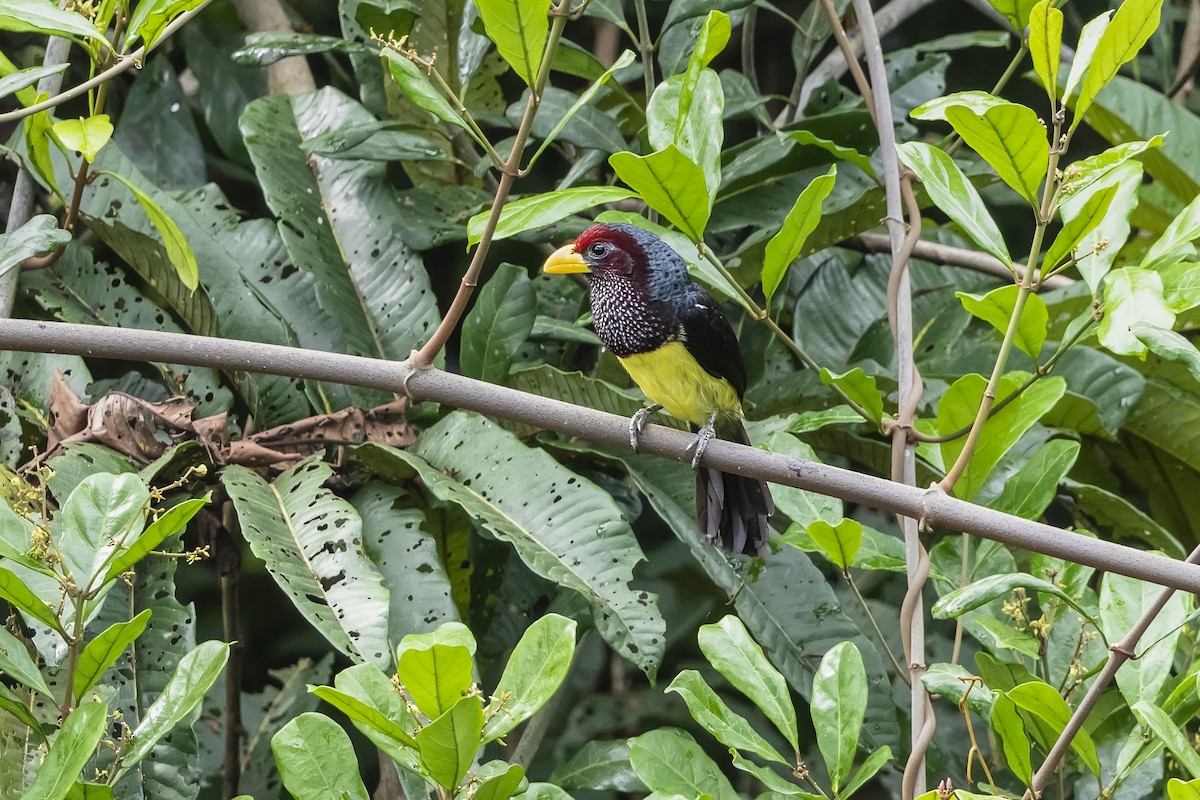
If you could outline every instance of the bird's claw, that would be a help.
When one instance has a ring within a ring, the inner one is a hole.
[[[714,425],[716,417],[715,413],[709,418],[708,422],[697,431],[697,436],[689,448],[695,450],[691,465],[694,470],[699,467],[699,463],[710,441],[715,435],[715,429]]]
[[[656,404],[639,409],[633,416],[630,421],[629,432],[629,439],[631,447],[635,452],[638,451],[640,435],[648,417],[652,414],[661,409],[661,405]]]

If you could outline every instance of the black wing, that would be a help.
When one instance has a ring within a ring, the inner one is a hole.
[[[687,302],[676,308],[683,330],[683,342],[687,350],[710,375],[728,380],[740,399],[744,394],[746,386],[745,368],[737,339],[729,323],[721,312],[717,302],[702,291],[689,297]]]

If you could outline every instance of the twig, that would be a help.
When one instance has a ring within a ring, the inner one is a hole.
[[[991,255],[977,251],[928,241],[917,241],[913,249],[913,257],[940,265],[961,267],[1008,280],[1012,280],[1013,272],[1003,262]],[[870,253],[890,252],[890,238],[883,234],[865,232],[842,242],[842,246]],[[1063,288],[1073,284],[1074,280],[1065,276],[1055,275],[1042,278],[1038,285],[1038,290]],[[1025,267],[1017,265],[1016,269],[1018,280],[1024,275]]]
[[[140,67],[146,55],[165,41],[181,27],[206,8],[213,0],[203,0],[198,6],[181,14],[165,27],[159,36],[148,48],[144,45],[131,53],[122,57],[115,65],[92,78],[42,102],[5,113],[0,113],[0,123],[21,119],[46,109],[55,107],[65,102],[88,92],[92,89],[102,85],[134,66]]]
[[[887,641],[878,623],[848,570],[843,570],[843,576],[867,618],[871,627],[898,677],[911,688],[911,677],[908,670],[904,669],[900,664]]]
[[[552,62],[568,18],[570,0],[560,0],[551,11],[552,21],[538,74],[531,89],[527,105],[508,157],[504,164],[488,218],[469,265],[451,305],[431,337],[412,357],[420,365],[430,365],[445,346],[465,312],[484,265],[502,211],[516,179],[519,175],[522,156],[549,76]]]
[[[166,332],[37,321],[0,319],[0,349],[140,361],[151,361],[263,373],[353,385],[409,395],[416,402],[431,401],[619,447],[628,446],[628,418],[459,376],[430,367],[416,368],[406,363],[251,342]],[[711,441],[699,463],[719,470],[807,490],[892,513],[900,513],[949,530],[964,531],[990,540],[1185,591],[1200,592],[1200,566],[1111,542],[1098,540],[926,490],[824,464],[792,458],[723,440]],[[639,451],[691,464],[693,434],[650,423],[639,440]]]

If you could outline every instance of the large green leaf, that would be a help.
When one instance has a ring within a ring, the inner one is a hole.
[[[1029,19],[1029,47],[1035,71],[1043,85],[1052,104],[1056,101],[1058,89],[1058,76],[1061,53],[1063,14],[1060,10],[1052,5],[1051,0],[1042,0],[1031,9]]]
[[[955,494],[964,499],[972,499],[983,486],[992,470],[1028,429],[1052,408],[1065,392],[1066,383],[1060,376],[1039,379],[1013,401],[987,419],[975,449],[955,488]],[[953,433],[974,424],[987,382],[981,375],[971,374],[958,379],[943,395],[938,404],[938,431],[943,434]],[[1010,372],[1001,379],[995,400],[999,401],[1013,393],[1028,377],[1026,373]],[[940,444],[943,461],[947,466],[954,462],[963,448],[965,436]]]
[[[238,513],[244,535],[253,550],[306,619],[339,650],[355,659],[386,666],[392,660],[388,640],[388,593],[379,574],[362,549],[361,521],[353,507],[323,486],[333,472],[328,465],[311,458],[282,473],[271,485],[245,467],[230,467],[223,473],[222,481]]]
[[[687,733],[675,729],[662,728],[642,734],[630,740],[630,760],[637,775],[657,796],[710,797],[714,800],[736,800],[739,796],[719,768]]]
[[[1087,523],[1090,529],[1102,531],[1110,528],[1113,538],[1145,543],[1176,558],[1184,558],[1187,552],[1179,538],[1157,521],[1139,509],[1123,496],[1108,491],[1100,487],[1067,479],[1064,484],[1069,494],[1075,499],[1075,514]]]
[[[1035,209],[1041,204],[1038,191],[1047,169],[1049,149],[1045,128],[1040,124],[1036,112],[1025,106],[1001,101],[993,104],[981,115],[959,105],[946,108],[946,118],[967,144],[979,153],[996,171],[999,176]]]
[[[1132,60],[1158,27],[1163,0],[1124,0],[1105,28],[1087,64],[1087,71],[1081,81],[1079,94],[1074,107],[1075,116],[1069,129],[1074,130],[1085,115],[1098,94],[1117,74],[1122,65]]]
[[[176,725],[196,718],[207,690],[221,674],[229,655],[229,644],[208,640],[182,657],[174,673],[156,700],[145,712],[133,733],[133,738],[123,755],[117,775],[118,779],[149,754],[156,743],[172,732]]]
[[[1019,588],[1056,597],[1086,616],[1086,610],[1077,601],[1056,585],[1045,580],[1025,573],[1008,573],[991,575],[948,593],[938,600],[931,609],[931,615],[936,619],[949,619],[957,617],[982,606],[998,598],[1008,596],[1014,589]]]
[[[89,702],[77,707],[68,715],[43,761],[37,770],[36,778],[22,796],[22,800],[63,800],[98,746],[106,728],[108,708],[103,703]]]
[[[353,746],[345,731],[329,718],[309,711],[296,717],[274,736],[271,743],[273,753],[288,792],[297,800],[370,800],[358,771],[358,763]]]
[[[1031,782],[1033,773],[1030,752],[1031,744],[1015,704],[1005,693],[997,693],[992,710],[991,727],[1001,741],[1006,761],[1010,770],[1028,786]]]
[[[545,227],[565,218],[598,205],[617,202],[631,197],[633,193],[620,187],[608,186],[581,186],[523,197],[505,205],[492,238],[493,241],[510,237],[526,231]],[[478,242],[490,214],[490,210],[475,215],[467,222],[468,244],[474,245]]]
[[[629,152],[616,153],[610,157],[609,162],[619,178],[637,192],[649,206],[660,213],[696,243],[701,240],[712,209],[712,197],[707,188],[703,170],[675,145],[671,144],[665,148],[644,156],[639,156]]]
[[[526,269],[512,264],[502,264],[479,292],[474,306],[463,322],[461,334],[460,368],[463,375],[492,383],[505,384],[514,359],[532,331],[537,313],[535,293]]]
[[[415,469],[435,497],[457,504],[499,538],[512,544],[523,561],[537,574],[579,593],[592,605],[598,631],[618,652],[653,675],[663,653],[663,624],[654,595],[630,587],[634,565],[643,558],[632,532],[609,495],[555,462],[542,450],[529,448],[486,418],[455,412],[425,432],[408,452],[375,446],[360,447],[358,458],[383,475],[406,474]],[[512,475],[522,475],[521,482],[512,482]]]
[[[644,793],[649,791],[637,776],[630,763],[628,739],[589,741],[567,760],[556,767],[550,777],[552,783],[565,789],[611,790],[634,793]]]
[[[963,229],[981,248],[1008,265],[1012,263],[999,230],[975,188],[948,155],[932,146],[917,142],[907,142],[896,145],[902,159],[916,173],[935,204]]]
[[[551,0],[476,0],[486,33],[496,44],[498,52],[529,87],[534,85],[541,63],[549,26],[548,15]]]
[[[0,674],[4,674],[16,680],[18,684],[41,693],[47,699],[54,701],[54,695],[39,671],[38,666],[31,656],[24,642],[4,628],[0,628]]]
[[[147,48],[153,46],[166,26],[177,16],[200,5],[202,0],[143,0],[137,4],[128,24],[128,34],[125,41],[126,49],[140,38]]]
[[[393,220],[406,213],[386,175],[386,164],[305,156],[301,144],[323,134],[336,125],[374,121],[366,109],[332,88],[301,97],[269,96],[249,104],[240,124],[269,206],[280,219],[279,234],[298,271],[288,281],[275,277],[275,290],[300,294],[305,303],[303,318],[290,318],[302,346],[403,361],[425,339],[440,318],[421,258],[396,237]],[[354,389],[348,396],[356,405],[371,406],[385,401],[381,392]]]
[[[492,696],[501,699],[489,708],[494,714],[485,727],[484,740],[488,741],[504,735],[544,706],[563,683],[570,669],[575,650],[576,622],[556,614],[547,614],[536,621],[525,632],[513,650]]]
[[[1147,348],[1132,331],[1135,324],[1149,325],[1170,330],[1174,323],[1175,313],[1167,306],[1164,296],[1162,277],[1158,272],[1132,267],[1126,267],[1111,272],[1105,277],[1104,292],[1104,302],[1105,314],[1098,327],[1098,333],[1101,344],[1114,353],[1121,355],[1142,355]]]
[[[472,695],[462,698],[448,711],[428,724],[417,733],[416,740],[422,761],[433,780],[450,792],[454,792],[466,775],[480,746],[484,720],[483,708],[480,698]]]
[[[765,760],[787,765],[788,761],[750,726],[746,719],[732,711],[696,670],[683,670],[665,690],[677,694],[683,699],[695,721],[726,747],[754,754]]]
[[[420,755],[415,748],[416,720],[404,696],[394,684],[391,677],[374,665],[362,664],[340,671],[335,679],[335,686],[341,697],[358,701],[358,710],[369,709],[366,714],[348,714],[349,718],[358,730],[413,775],[421,775]]]
[[[784,221],[782,228],[766,245],[762,271],[763,291],[769,303],[788,268],[802,250],[805,242],[820,220],[823,202],[833,189],[836,176],[836,164],[824,175],[817,178],[799,195]]]
[[[1131,709],[1139,720],[1143,722],[1166,747],[1187,772],[1192,775],[1200,774],[1200,758],[1180,728],[1166,712],[1149,700],[1141,700],[1131,705]]]
[[[836,793],[849,776],[852,768],[866,711],[868,696],[866,671],[860,653],[852,642],[844,642],[831,649],[823,656],[814,678],[811,705],[812,718],[817,740],[825,765],[831,776],[832,787]]]
[[[418,709],[431,720],[447,712],[468,692],[473,681],[473,657],[476,647],[474,637],[462,623],[447,623],[428,633],[410,634],[402,639],[397,650],[397,676],[407,689]]]
[[[1163,688],[1169,680],[1182,627],[1193,607],[1191,594],[1176,591],[1155,615],[1141,639],[1136,658],[1130,659],[1116,674],[1117,687],[1130,706],[1140,701],[1156,703]],[[1100,587],[1100,623],[1110,641],[1119,641],[1151,607],[1155,607],[1163,589],[1148,583],[1109,572],[1104,575]]]
[[[1043,261],[1042,270],[1046,272],[1057,267],[1067,259],[1073,257],[1077,259],[1081,274],[1095,276],[1097,271],[1095,263],[1082,263],[1092,261],[1099,253],[1078,250],[1080,243],[1104,221],[1115,198],[1122,193],[1123,186],[1117,181],[1097,181],[1086,189],[1066,199],[1059,208],[1065,223],[1052,243]],[[1136,185],[1128,187],[1127,196],[1136,196]],[[1127,201],[1124,205],[1124,219],[1127,219],[1130,208]],[[1140,169],[1135,168],[1132,172],[1140,177]],[[1105,249],[1115,249],[1110,241]],[[1096,278],[1092,277],[1088,285],[1092,285]],[[1130,174],[1125,170],[1121,170],[1121,174]]]
[[[107,572],[108,563],[119,546],[131,544],[141,532],[150,499],[148,488],[135,474],[116,475],[100,473],[89,476],[72,491],[61,510],[61,529],[56,544],[62,555],[64,564],[77,585],[82,589],[90,590],[99,587]]]
[[[955,294],[969,313],[989,323],[1003,335],[1008,331],[1020,290],[1016,284],[1009,284],[995,289],[985,294],[975,294],[960,291]],[[1047,335],[1048,313],[1045,303],[1038,294],[1028,293],[1019,319],[1013,344],[1036,360]]]
[[[0,11],[0,30],[19,32],[33,32],[99,42],[111,50],[103,31],[99,30],[81,14],[75,11],[62,9],[49,0],[6,0]]]
[[[1019,471],[1007,481],[1000,495],[990,503],[991,508],[1028,519],[1038,519],[1056,495],[1059,483],[1074,464],[1080,449],[1079,442],[1063,439],[1055,439],[1042,446],[1033,457],[1024,463]]]
[[[1186,337],[1171,330],[1139,322],[1130,327],[1135,336],[1156,355],[1167,360],[1179,362],[1200,382],[1200,350]]]
[[[690,160],[701,168],[709,195],[715,196],[721,184],[720,160],[724,139],[722,116],[724,97],[721,81],[713,70],[703,69],[697,74],[695,83],[691,85],[690,105],[684,105],[687,77],[683,74],[672,76],[657,86],[647,107],[647,132],[651,148],[658,151],[673,144]]]
[[[1061,734],[1071,716],[1071,709],[1059,693],[1052,687],[1040,681],[1029,681],[1014,687],[1007,692],[1008,697],[1021,709],[1035,716],[1053,728],[1056,734]],[[1095,775],[1099,777],[1101,768],[1095,744],[1088,733],[1081,728],[1071,741],[1071,749]]]
[[[209,501],[210,495],[204,497],[185,501],[174,506],[162,513],[134,539],[116,552],[108,566],[104,581],[111,581],[127,571],[161,544],[167,538],[181,533],[186,525]]]

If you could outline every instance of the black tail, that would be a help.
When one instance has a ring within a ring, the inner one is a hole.
[[[725,548],[736,555],[743,552],[762,555],[766,552],[769,530],[768,519],[774,512],[774,506],[766,482],[701,466],[696,470],[697,480],[697,526],[710,542],[720,541]],[[721,426],[718,437],[749,445],[750,441],[743,425],[738,421]]]

